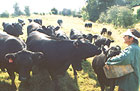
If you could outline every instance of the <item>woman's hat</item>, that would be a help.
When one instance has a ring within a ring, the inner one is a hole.
[[[140,38],[140,32],[135,29],[130,29],[130,30],[132,33],[134,35],[139,38]]]
[[[139,34],[136,33],[136,31],[138,32],[137,29],[134,34],[134,31],[131,30],[131,29],[128,29],[125,33],[123,33],[123,35],[127,35],[132,37],[138,40],[138,38],[140,37],[140,33]],[[139,36],[137,36],[138,34]],[[136,34],[135,33],[136,33]]]

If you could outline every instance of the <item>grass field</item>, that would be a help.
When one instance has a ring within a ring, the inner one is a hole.
[[[123,40],[121,34],[123,32],[127,30],[127,29],[120,28],[116,28],[111,25],[105,24],[103,24],[93,23],[93,27],[90,29],[88,29],[84,27],[85,22],[90,22],[91,21],[86,21],[84,22],[83,20],[79,18],[75,18],[66,16],[53,15],[49,15],[41,16],[33,15],[29,17],[22,16],[14,18],[0,18],[0,27],[1,31],[3,29],[2,24],[2,22],[17,22],[18,18],[20,18],[24,20],[26,24],[23,28],[24,34],[19,37],[25,40],[26,40],[27,36],[26,32],[27,30],[27,26],[29,23],[27,19],[30,18],[32,19],[37,18],[41,18],[43,21],[43,25],[47,26],[48,25],[52,25],[57,26],[57,19],[62,19],[63,21],[62,27],[61,30],[65,32],[69,37],[70,29],[72,29],[73,28],[81,31],[86,34],[90,33],[95,34],[100,34],[100,32],[104,27],[113,32],[111,39],[115,40],[115,42],[110,45],[120,45],[122,48],[123,49],[127,46],[123,44]],[[77,80],[75,77],[74,77],[72,68],[70,66],[67,72],[65,77],[60,77],[60,83],[62,87],[62,91],[100,91],[100,89],[99,84],[97,80],[96,75],[93,70],[91,66],[91,63],[93,59],[93,56],[92,58],[88,58],[86,62],[85,60],[82,64],[83,68],[84,68],[83,70],[78,72]],[[53,91],[54,89],[54,85],[49,76],[47,71],[44,72],[32,77],[29,81],[29,84],[31,85],[25,85],[19,81],[18,80],[18,74],[17,74],[15,82],[18,88],[18,90],[16,91]],[[10,83],[11,85],[11,80],[7,77],[9,77],[7,73],[0,72],[0,91],[12,91],[11,88]],[[136,27],[135,28],[139,29],[139,24],[138,24],[134,26]],[[115,91],[117,91],[117,85],[115,88]],[[108,91],[108,88],[106,88],[106,91]],[[105,35],[103,35],[106,37],[109,37]]]

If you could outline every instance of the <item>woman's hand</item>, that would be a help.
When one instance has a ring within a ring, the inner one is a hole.
[[[108,70],[109,70],[109,67],[106,63],[104,67]]]

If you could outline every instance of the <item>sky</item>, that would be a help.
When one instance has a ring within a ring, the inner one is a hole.
[[[49,11],[53,8],[56,8],[57,10],[62,11],[63,9],[64,8],[78,11],[80,9],[85,5],[85,0],[2,0],[0,4],[0,13],[5,12],[3,11],[8,11],[9,13],[13,13],[14,11],[13,5],[17,2],[19,6],[21,11],[24,11],[24,7],[27,6],[29,6],[31,12],[41,12],[39,13],[44,12],[51,12]]]

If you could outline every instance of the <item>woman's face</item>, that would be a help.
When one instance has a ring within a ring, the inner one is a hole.
[[[128,35],[124,35],[123,40],[124,38],[124,43],[128,45],[132,44],[133,42],[133,37],[129,37]]]

